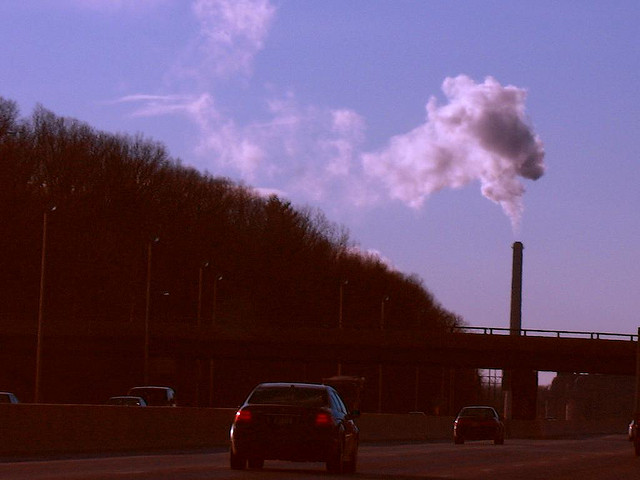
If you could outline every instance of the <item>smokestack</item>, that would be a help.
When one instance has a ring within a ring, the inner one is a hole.
[[[511,300],[511,304],[510,327],[512,335],[520,335],[522,326],[521,309],[522,311],[522,282],[523,260],[523,244],[520,242],[514,242],[513,247],[512,285]]]

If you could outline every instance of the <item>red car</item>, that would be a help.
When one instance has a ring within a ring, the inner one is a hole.
[[[248,464],[249,468],[262,469],[266,460],[279,460],[303,462],[325,462],[329,473],[355,473],[359,441],[359,431],[354,421],[359,412],[349,412],[336,390],[327,385],[302,383],[262,383],[255,388],[237,412],[230,433],[230,465],[232,469],[244,469]]]
[[[493,440],[496,445],[504,443],[504,425],[495,409],[489,406],[469,406],[461,409],[454,422],[453,433],[455,444],[462,444],[467,440]]]

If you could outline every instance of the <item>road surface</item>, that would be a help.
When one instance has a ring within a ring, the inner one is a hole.
[[[0,466],[0,479],[7,480],[106,480],[112,479],[155,480],[270,479],[279,480],[346,478],[381,480],[396,480],[531,479],[612,480],[640,478],[640,458],[634,455],[632,446],[622,434],[574,440],[507,440],[504,446],[496,446],[489,442],[468,442],[462,446],[449,443],[436,443],[389,445],[365,445],[360,448],[358,471],[356,475],[328,475],[322,463],[295,463],[267,461],[263,470],[231,471],[228,466],[228,455],[223,449],[207,452],[199,452],[146,455],[16,461],[4,459]]]

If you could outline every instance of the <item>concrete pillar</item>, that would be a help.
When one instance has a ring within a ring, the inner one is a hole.
[[[525,370],[519,369],[512,371],[511,386],[512,387],[511,394],[511,418],[517,420],[535,420],[537,412],[537,393],[538,385],[537,372],[532,370]]]

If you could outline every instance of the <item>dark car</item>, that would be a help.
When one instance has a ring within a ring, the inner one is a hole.
[[[453,429],[454,443],[458,444],[462,444],[467,440],[493,440],[496,445],[504,443],[504,425],[495,409],[489,406],[469,406],[461,409],[455,420]]]
[[[19,403],[19,401],[15,394],[14,394],[10,392],[0,392],[0,403],[11,404],[15,404]]]
[[[143,397],[138,396],[126,395],[116,396],[111,397],[107,400],[106,404],[110,405],[129,406],[147,406],[146,402]]]
[[[355,473],[359,441],[359,431],[354,421],[358,415],[357,411],[349,412],[335,389],[328,385],[301,383],[263,383],[256,387],[236,413],[230,432],[230,465],[232,469],[244,469],[248,463],[249,468],[262,469],[265,460],[280,460],[300,462],[325,462],[327,470],[332,473]]]
[[[177,401],[176,394],[173,388],[164,386],[138,386],[130,389],[128,393],[129,396],[138,396],[143,398],[148,406],[177,406]]]

